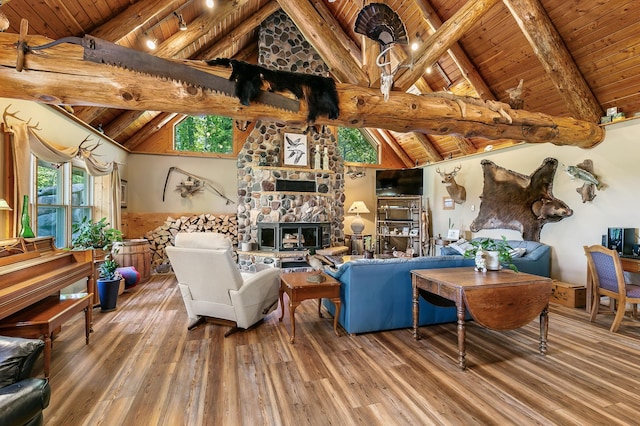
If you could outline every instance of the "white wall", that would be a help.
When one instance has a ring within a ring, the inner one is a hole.
[[[586,279],[586,261],[583,250],[583,245],[599,244],[608,227],[640,228],[640,218],[634,213],[640,211],[640,197],[636,196],[638,183],[640,179],[639,152],[637,136],[640,132],[640,120],[630,120],[606,126],[606,139],[594,148],[588,149],[556,146],[551,144],[528,144],[508,149],[441,163],[425,167],[425,197],[428,198],[433,218],[433,232],[446,235],[450,218],[455,228],[468,231],[471,222],[477,217],[483,185],[481,159],[489,159],[499,166],[527,175],[533,173],[548,156],[560,161],[553,184],[553,195],[568,204],[573,210],[573,215],[558,222],[545,224],[539,241],[552,246],[552,278],[574,283],[584,283]],[[563,165],[576,165],[587,159],[593,160],[595,173],[605,185],[592,202],[582,203],[580,194],[575,189],[582,186],[582,182],[571,178],[563,169]],[[442,210],[442,198],[448,194],[435,169],[451,171],[456,165],[463,165],[455,181],[465,186],[467,193],[467,203],[455,206],[455,210]],[[521,239],[520,232],[508,230],[483,230],[472,236],[484,236],[499,237],[503,235],[510,239]]]
[[[145,154],[130,154],[128,158],[128,212],[144,213],[151,212],[184,213],[237,213],[237,172],[235,159],[227,159],[192,157],[185,157]],[[184,174],[176,171],[171,172],[167,185],[164,203],[162,200],[163,190],[168,171],[172,166],[212,181],[219,191],[235,202],[227,205],[225,200],[216,194],[208,186],[204,191],[196,193],[190,198],[182,198],[175,186],[188,177]]]
[[[345,199],[344,206],[345,213],[344,220],[344,230],[345,234],[353,234],[351,227],[351,223],[356,215],[346,213],[354,201],[363,201],[371,213],[360,215],[365,225],[362,235],[375,235],[376,202],[375,189],[375,185],[376,169],[365,168],[365,177],[355,179],[351,179],[348,175],[344,176]]]

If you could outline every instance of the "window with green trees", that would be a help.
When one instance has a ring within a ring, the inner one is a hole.
[[[349,162],[354,162],[370,164],[378,164],[378,154],[375,142],[371,142],[363,133],[360,129],[353,128],[339,127],[338,130],[338,147],[343,157],[344,161]]]
[[[212,116],[189,116],[184,119],[174,126],[174,150],[181,151],[212,153],[233,154],[233,123],[231,118],[211,115]]]

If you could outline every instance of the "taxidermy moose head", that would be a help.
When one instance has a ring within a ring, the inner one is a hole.
[[[460,204],[464,203],[466,200],[466,190],[463,186],[456,184],[455,177],[457,173],[461,168],[461,166],[456,166],[452,172],[449,173],[445,172],[441,172],[437,167],[436,172],[440,174],[443,179],[442,181],[445,185],[447,191],[455,203]]]

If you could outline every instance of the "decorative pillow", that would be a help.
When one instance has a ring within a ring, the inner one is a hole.
[[[441,247],[440,252],[441,255],[458,255],[460,254],[457,250],[453,248],[449,246],[447,246]]]
[[[524,256],[526,253],[526,248],[522,247],[518,247],[520,248],[515,248],[510,251],[510,254],[512,258],[518,258]]]
[[[453,249],[458,253],[462,255],[468,250],[473,248],[473,246],[468,242],[464,239],[461,239],[453,243],[451,243],[447,246]]]

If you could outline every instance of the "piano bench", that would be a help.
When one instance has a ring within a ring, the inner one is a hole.
[[[44,372],[45,378],[49,378],[52,337],[62,326],[67,321],[83,309],[85,313],[85,328],[86,344],[89,344],[89,336],[92,329],[92,294],[82,293],[73,295],[50,296],[26,308],[0,320],[0,335],[28,338],[38,338],[44,340]]]

